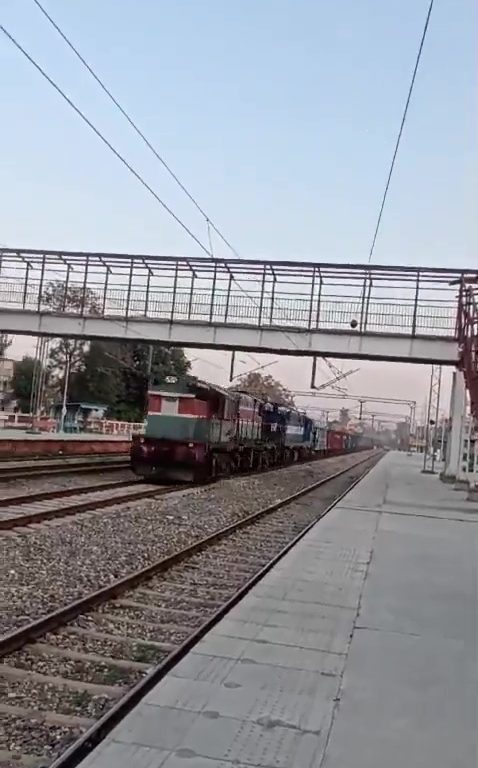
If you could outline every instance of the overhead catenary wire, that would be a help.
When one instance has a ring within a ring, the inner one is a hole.
[[[211,219],[204,209],[184,184],[152,143],[141,130],[131,116],[125,109],[88,62],[48,12],[39,0],[33,0],[36,6],[87,70],[110,100],[124,117],[136,133],[177,184],[203,217],[206,223],[209,248],[208,253],[211,258],[215,258],[211,233],[212,229],[237,259],[242,257]],[[238,283],[234,281],[241,291],[250,296]],[[287,335],[294,347],[298,348],[296,343]]]
[[[106,146],[179,225],[196,243],[209,258],[215,258],[207,246],[203,243],[160,197],[155,191],[132,166],[126,159],[111,143],[73,101],[24,48],[6,28],[0,24],[0,29],[12,43],[27,59],[44,78],[59,94]],[[241,291],[250,299],[252,297],[238,282],[234,277],[233,281]]]
[[[0,25],[0,29],[49,83],[81,118],[88,126],[126,167],[135,177],[153,196],[183,229],[201,248],[209,257],[213,258],[212,246],[209,225],[217,230],[208,218],[208,234],[211,252],[199,239],[169,207],[143,178],[115,148],[67,95],[46,72],[8,31],[3,25]],[[249,294],[235,280],[236,285],[250,298]]]
[[[127,169],[155,199],[186,233],[201,249],[206,255],[211,256],[207,247],[161,198],[155,191],[112,144],[75,103],[68,96],[60,87],[10,33],[3,25],[0,25],[0,29],[12,43],[27,59],[44,78],[70,106],[84,122]]]
[[[214,258],[213,254],[186,224],[174,212],[116,148],[111,143],[85,114],[16,39],[4,26],[0,24],[0,29],[10,41],[65,101],[102,142],[117,158],[137,180],[155,199],[163,208],[201,249],[209,258]],[[242,293],[251,299],[250,293],[233,277],[234,282]],[[288,332],[281,331],[297,350],[298,345]],[[206,215],[206,222],[210,233],[209,226],[218,231]],[[231,249],[240,259],[235,249]]]
[[[214,223],[197,200],[192,194],[160,153],[146,136],[126,110],[84,57],[44,7],[39,0],[33,0],[34,3],[91,75],[110,100],[124,117],[132,128],[180,188],[203,217],[207,225],[211,256],[213,252],[210,230],[211,228],[238,259],[240,257],[239,253],[221,231]]]
[[[209,245],[209,250],[200,240],[161,198],[154,190],[89,119],[46,72],[8,31],[4,26],[0,25],[1,30],[27,59],[109,149],[178,224],[196,243],[209,257],[214,258],[211,234],[212,228],[236,257],[240,258],[239,254],[206,213],[197,201],[128,114],[88,63],[48,13],[38,0],[34,0],[35,4],[78,58],[146,145],[206,220]],[[284,333],[294,347],[298,348],[296,342],[288,333]],[[235,284],[250,298],[249,294],[234,280]]]
[[[401,140],[415,83],[417,73],[421,58],[425,40],[434,3],[434,0],[430,0],[427,14],[416,59],[400,126],[390,167],[381,203],[374,233],[368,257],[368,263],[371,262],[387,198],[390,185]]]

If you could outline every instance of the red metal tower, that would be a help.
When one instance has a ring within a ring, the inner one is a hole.
[[[471,411],[474,418],[478,422],[478,286],[476,277],[464,277],[460,283],[459,306],[457,320],[457,335],[460,347],[460,366],[463,371],[467,388],[470,396]]]

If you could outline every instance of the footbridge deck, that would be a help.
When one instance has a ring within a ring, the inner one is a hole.
[[[458,360],[457,330],[458,284],[465,275],[478,274],[470,270],[272,261],[94,253],[2,248],[0,252],[0,329],[11,333],[56,336],[138,340],[182,346],[253,350],[289,354],[453,364]]]

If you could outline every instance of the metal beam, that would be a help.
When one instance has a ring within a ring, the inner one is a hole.
[[[346,332],[310,331],[284,331],[279,327],[258,328],[221,323],[170,322],[170,319],[154,320],[134,316],[125,321],[116,317],[80,316],[72,314],[52,314],[41,311],[10,311],[0,308],[0,326],[5,332],[29,335],[44,335],[57,337],[115,339],[138,341],[176,346],[266,352],[299,356],[311,356],[318,355],[336,358],[457,365],[459,360],[458,345],[455,340],[441,337],[421,337],[412,338],[384,334],[358,336]]]

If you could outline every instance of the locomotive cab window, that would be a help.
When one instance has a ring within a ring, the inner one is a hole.
[[[164,396],[162,399],[162,413],[166,415],[169,414],[178,414],[178,397],[172,397]]]

